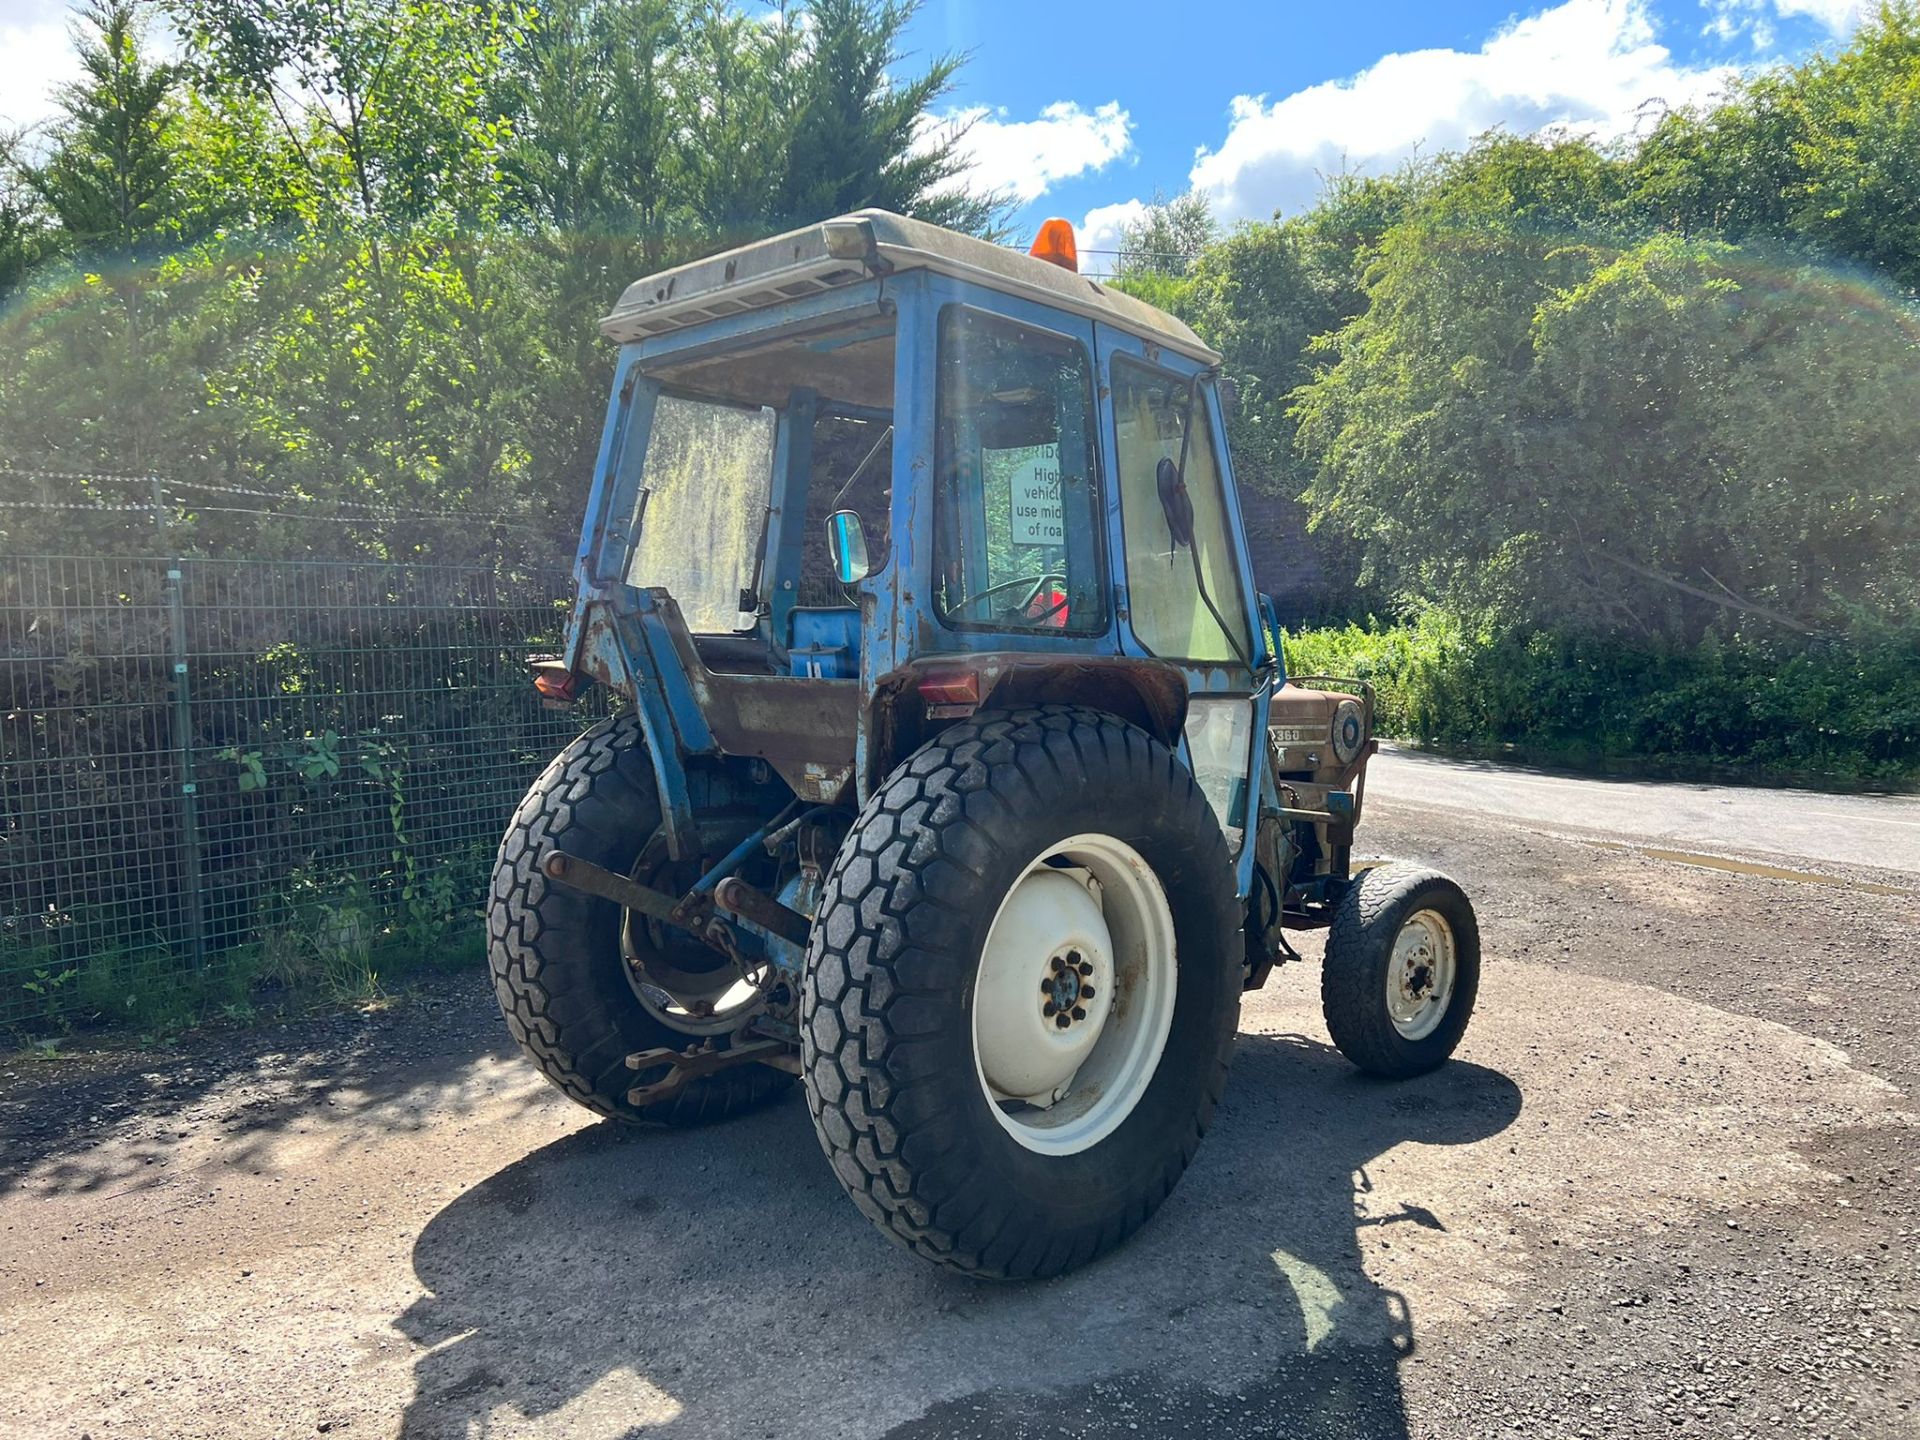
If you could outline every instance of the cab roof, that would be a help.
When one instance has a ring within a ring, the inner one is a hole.
[[[882,210],[868,208],[654,274],[630,285],[600,327],[607,339],[628,343],[892,272],[925,269],[1099,321],[1210,365],[1221,359],[1185,323],[1143,301],[1051,263],[987,241]]]

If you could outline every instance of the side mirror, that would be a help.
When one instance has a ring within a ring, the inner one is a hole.
[[[859,514],[851,509],[833,512],[827,522],[829,549],[837,579],[845,586],[866,578],[871,569],[866,535]]]

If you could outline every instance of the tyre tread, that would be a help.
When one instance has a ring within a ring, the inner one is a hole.
[[[1479,981],[1479,937],[1471,906],[1460,887],[1448,876],[1431,868],[1394,865],[1368,870],[1347,890],[1330,924],[1321,977],[1322,1014],[1331,1038],[1341,1054],[1364,1072],[1390,1078],[1407,1078],[1434,1068],[1450,1055],[1471,1016]],[[1469,923],[1464,934],[1455,929],[1460,967],[1453,1010],[1435,1033],[1420,1042],[1409,1042],[1394,1029],[1385,1006],[1382,947],[1391,947],[1394,935],[1386,933],[1396,910],[1409,907],[1420,891],[1437,888],[1458,898]]]
[[[592,953],[586,913],[597,902],[556,889],[538,865],[565,838],[587,835],[606,847],[626,836],[635,817],[657,811],[651,765],[638,717],[629,710],[596,724],[555,756],[518,805],[499,847],[491,884],[487,919],[489,974],[510,1034],[543,1076],[570,1098],[597,1114],[624,1121],[681,1125],[717,1119],[752,1107],[787,1089],[792,1077],[760,1065],[742,1066],[700,1079],[666,1100],[638,1108],[625,1100],[632,1081],[624,1060],[634,1047],[587,982],[587,967],[606,962]]]
[[[1097,1233],[1067,1238],[1036,1229],[1016,1207],[942,1173],[947,1128],[934,1082],[909,1076],[904,1052],[954,1018],[933,1008],[939,991],[934,971],[972,963],[951,944],[955,917],[972,918],[955,888],[958,878],[981,883],[989,856],[977,818],[984,809],[1037,801],[1030,767],[1049,765],[1065,783],[1124,765],[1177,788],[1180,802],[1196,817],[1207,805],[1187,767],[1143,732],[1110,714],[1067,705],[1046,705],[980,716],[943,732],[896,768],[874,792],[826,879],[803,991],[801,1026],[809,1112],[833,1170],[861,1212],[899,1244],[931,1262],[977,1276],[1028,1278],[1060,1273],[1116,1246],[1158,1209],[1193,1156],[1224,1090],[1234,1029],[1230,1023],[1205,1076],[1203,1104],[1150,1187]],[[1231,877],[1225,842],[1209,811],[1195,843],[1217,845],[1221,874]]]

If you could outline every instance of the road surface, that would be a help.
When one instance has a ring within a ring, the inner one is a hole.
[[[1229,1095],[1190,1173],[1154,1221],[1111,1258],[1054,1283],[1001,1287],[949,1277],[886,1244],[838,1191],[797,1099],[707,1131],[639,1133],[596,1121],[541,1082],[513,1053],[479,976],[425,989],[378,1012],[213,1035],[138,1056],[0,1060],[0,1436],[49,1437],[752,1437],[1323,1437],[1327,1440],[1790,1436],[1909,1440],[1920,1431],[1920,1185],[1915,1184],[1920,915],[1895,824],[1862,870],[1809,806],[1856,804],[1793,796],[1787,822],[1759,795],[1514,776],[1402,754],[1382,763],[1363,829],[1368,847],[1449,868],[1476,897],[1489,959],[1478,1014],[1454,1063],[1400,1087],[1361,1081],[1326,1045],[1311,967],[1286,967],[1246,1003]],[[1828,883],[1663,857],[1715,850],[1725,839]]]
[[[1708,851],[1770,855],[1831,864],[1877,867],[1920,875],[1920,797],[1578,777],[1522,767],[1460,761],[1389,746],[1369,766],[1371,793],[1398,802],[1459,810],[1618,839],[1657,840]]]

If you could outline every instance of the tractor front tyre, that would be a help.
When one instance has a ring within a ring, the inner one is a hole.
[[[489,962],[494,988],[510,1033],[544,1076],[571,1098],[599,1114],[622,1120],[680,1125],[726,1118],[786,1091],[793,1077],[756,1063],[741,1064],[692,1081],[674,1095],[644,1106],[630,1105],[626,1094],[639,1078],[625,1066],[629,1053],[656,1048],[686,1049],[699,1038],[668,1027],[642,1005],[623,943],[623,909],[610,901],[557,884],[539,867],[555,849],[593,862],[621,875],[631,874],[661,821],[655,781],[640,725],[630,711],[600,722],[560,752],[532,786],[513,816],[496,857],[488,906]]]
[[[802,1001],[802,1060],[811,1115],[834,1172],[858,1207],[892,1239],[930,1260],[977,1276],[1033,1278],[1064,1272],[1118,1245],[1158,1208],[1193,1157],[1223,1089],[1237,1021],[1242,957],[1231,861],[1220,827],[1188,768],[1147,733],[1101,711],[1053,706],[978,716],[944,731],[897,768],[864,806],[829,875],[810,944]]]
[[[1435,1069],[1451,1055],[1465,1032],[1476,1000],[1480,974],[1480,939],[1473,907],[1458,883],[1434,871],[1387,866],[1366,871],[1348,890],[1331,921],[1322,973],[1322,1013],[1334,1044],[1346,1058],[1364,1072],[1387,1078],[1407,1078]]]

